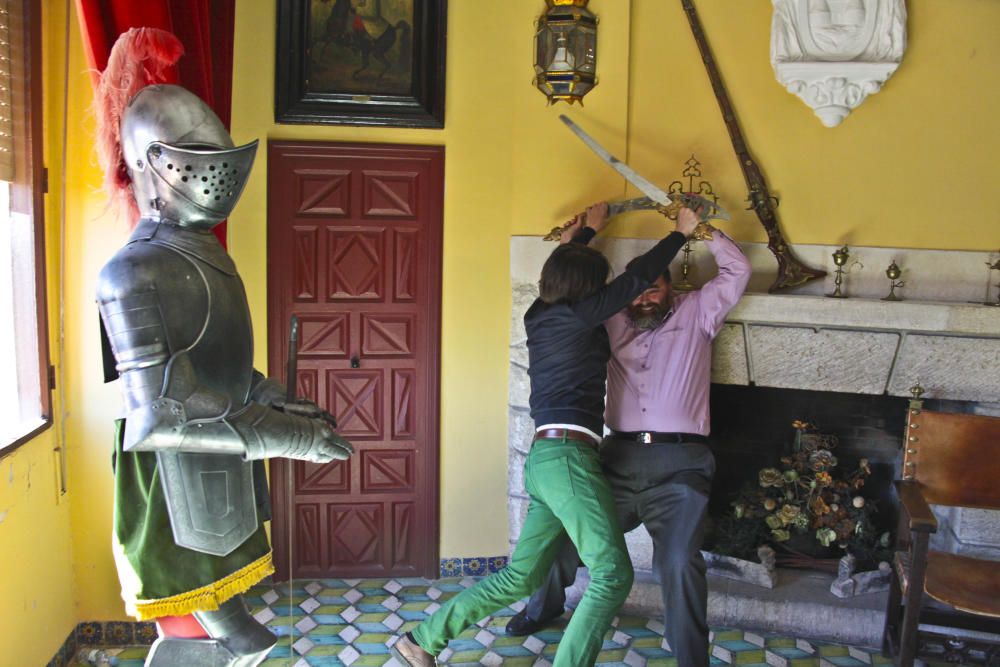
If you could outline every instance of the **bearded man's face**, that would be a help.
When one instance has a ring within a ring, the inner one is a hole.
[[[673,302],[671,286],[661,275],[653,285],[642,293],[631,302],[627,310],[628,316],[634,325],[641,330],[651,330],[657,328],[664,320],[672,308]]]

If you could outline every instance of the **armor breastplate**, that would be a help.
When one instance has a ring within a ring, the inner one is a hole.
[[[211,232],[144,220],[136,230],[132,243],[147,243],[183,255],[193,269],[185,275],[164,276],[158,279],[161,306],[172,353],[186,347],[200,385],[229,397],[235,410],[246,403],[251,384],[253,357],[252,327],[244,286],[231,259]],[[207,291],[208,298],[204,312],[192,312],[192,303]],[[194,300],[191,292],[200,293]]]
[[[102,312],[122,375],[126,401],[131,415],[155,410],[159,395],[192,396],[185,405],[198,417],[188,423],[218,422],[247,404],[252,378],[252,330],[244,287],[232,261],[211,232],[144,219],[112,263],[140,265],[149,273],[142,287],[123,285],[103,290],[118,295],[116,299],[101,304]],[[232,552],[259,528],[252,464],[238,455],[156,449],[156,455],[175,542],[182,547],[221,556]],[[213,395],[210,404],[199,404],[194,396]],[[150,353],[158,341],[167,348],[163,354]],[[183,369],[174,361],[186,355]],[[163,440],[169,446],[171,437],[168,433]]]

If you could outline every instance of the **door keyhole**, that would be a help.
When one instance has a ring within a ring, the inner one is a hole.
[[[351,367],[352,369],[356,369],[360,368],[360,360],[358,355],[354,355],[351,359]]]

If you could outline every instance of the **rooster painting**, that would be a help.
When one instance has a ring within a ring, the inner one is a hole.
[[[371,94],[404,94],[409,92],[411,82],[413,5],[415,0],[311,0],[310,89],[320,92],[335,90]]]

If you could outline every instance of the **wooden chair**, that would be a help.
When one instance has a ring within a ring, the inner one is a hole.
[[[1000,562],[929,550],[929,538],[937,529],[937,521],[928,504],[1000,510],[1000,418],[975,415],[944,413],[923,410],[919,396],[922,391],[914,387],[915,400],[910,402],[901,480],[895,482],[900,504],[900,517],[894,559],[894,572],[888,602],[883,639],[883,655],[894,658],[896,666],[911,667],[919,649],[918,634],[920,623],[1000,634]],[[986,656],[985,664],[1000,664],[1000,649]]]

